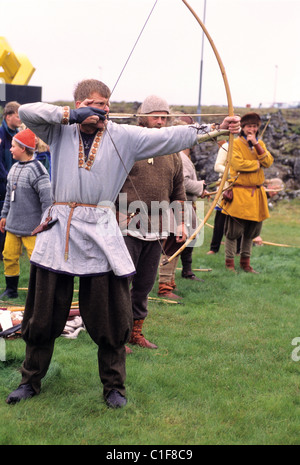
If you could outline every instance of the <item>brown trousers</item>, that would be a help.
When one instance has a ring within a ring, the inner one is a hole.
[[[103,386],[103,394],[105,398],[113,388],[125,396],[126,359],[125,344],[129,339],[132,327],[132,314],[129,290],[128,279],[116,277],[112,272],[101,276],[89,277],[80,277],[79,296],[79,303],[80,313],[87,331],[93,340],[98,346],[98,359],[99,373]],[[30,383],[38,394],[41,387],[41,379],[45,376],[49,366],[53,352],[55,339],[61,335],[69,314],[73,295],[74,277],[69,275],[55,273],[32,265],[31,269],[28,293],[22,325],[22,336],[26,343],[26,357],[21,368],[22,378],[21,384]]]
[[[225,255],[228,260],[234,258],[237,248],[237,239],[241,237],[240,256],[249,258],[251,255],[253,240],[256,237],[260,234],[262,227],[262,222],[258,222],[227,216],[225,220],[224,233],[226,237],[225,244]]]

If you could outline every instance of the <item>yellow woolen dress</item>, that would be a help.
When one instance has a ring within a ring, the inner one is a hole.
[[[260,222],[269,217],[269,212],[266,192],[262,185],[265,179],[263,168],[267,168],[271,166],[274,160],[272,155],[267,149],[263,141],[259,139],[259,143],[264,149],[263,155],[258,155],[254,147],[250,148],[245,138],[241,136],[234,140],[233,151],[230,169],[230,176],[233,180],[238,174],[238,176],[233,186],[233,199],[231,203],[226,202],[223,200],[221,204],[223,213],[234,217],[252,221]],[[260,164],[259,168],[258,160]]]

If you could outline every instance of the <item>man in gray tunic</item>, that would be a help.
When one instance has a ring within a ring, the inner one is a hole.
[[[110,91],[106,85],[99,81],[91,79],[80,82],[74,92],[76,110],[44,103],[26,104],[20,107],[19,114],[25,125],[50,146],[52,161],[52,192],[54,203],[44,214],[32,256],[30,280],[22,327],[22,336],[26,343],[26,356],[21,369],[22,378],[20,386],[7,397],[7,403],[14,403],[40,393],[42,379],[48,370],[54,347],[55,340],[62,332],[69,314],[73,294],[74,276],[79,276],[79,306],[81,315],[87,330],[93,340],[98,346],[98,363],[104,398],[110,408],[123,407],[127,402],[125,395],[126,359],[125,344],[129,339],[132,327],[132,315],[128,279],[136,271],[115,218],[114,205],[119,192],[135,161],[142,159],[176,152],[196,144],[199,128],[188,126],[169,127],[164,129],[152,129],[114,123],[108,120]],[[239,117],[226,117],[221,126],[234,132],[239,131]]]

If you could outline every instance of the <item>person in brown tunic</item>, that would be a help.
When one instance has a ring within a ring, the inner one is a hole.
[[[157,348],[157,345],[147,340],[142,333],[142,327],[148,313],[148,296],[154,285],[163,247],[163,241],[170,233],[163,218],[167,218],[164,214],[168,215],[170,203],[175,206],[177,218],[179,218],[177,230],[171,232],[179,243],[186,241],[183,223],[180,218],[182,211],[182,205],[186,198],[183,180],[183,173],[181,157],[176,153],[170,155],[138,161],[134,165],[121,190],[120,195],[126,195],[127,204],[132,207],[139,206],[139,214],[132,218],[124,233],[124,239],[136,268],[136,273],[131,279],[131,293],[133,316],[133,327],[129,343],[143,347],[153,349]],[[158,128],[165,127],[168,123],[169,105],[165,100],[157,96],[151,95],[145,99],[139,110],[141,114],[148,115],[139,117],[139,125],[151,128]],[[167,206],[165,210],[158,208],[158,204]],[[132,352],[127,346],[127,353]]]

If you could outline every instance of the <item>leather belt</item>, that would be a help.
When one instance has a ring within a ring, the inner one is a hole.
[[[67,205],[70,207],[70,211],[67,224],[66,238],[65,247],[64,259],[67,261],[69,252],[69,239],[70,227],[73,214],[75,208],[79,206],[84,207],[89,207],[94,208],[101,207],[101,205],[88,204],[73,202],[54,202],[52,206],[59,205]],[[109,208],[111,207],[103,206],[105,208]]]
[[[263,186],[264,185],[254,185],[250,186],[238,184],[234,184],[233,186],[234,188],[236,187],[250,189],[252,190],[251,195],[252,197],[254,194],[255,190]]]

